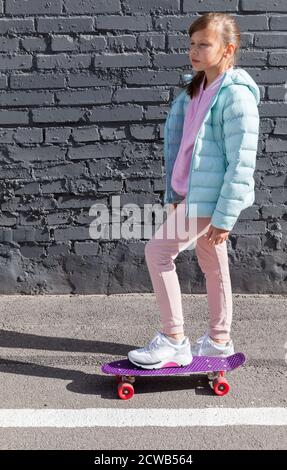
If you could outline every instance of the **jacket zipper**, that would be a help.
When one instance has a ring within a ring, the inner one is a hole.
[[[186,197],[186,208],[185,212],[186,218],[189,214],[189,212],[188,208],[189,204],[188,201],[188,197],[190,192],[191,182],[191,174],[193,170],[193,155],[195,150],[198,137],[200,131],[202,127],[204,121],[203,121],[200,127],[196,136],[193,148],[191,159],[191,164],[189,172],[189,178],[188,191]],[[206,116],[213,106],[222,87],[223,82],[222,82],[220,87],[217,92],[212,102],[212,103],[206,112],[205,116]],[[224,82],[225,78],[225,76],[223,80]]]

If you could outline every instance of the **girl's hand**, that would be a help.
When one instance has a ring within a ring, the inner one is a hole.
[[[208,243],[213,246],[214,245],[220,244],[224,242],[224,241],[228,239],[228,236],[230,232],[223,229],[218,228],[211,225],[210,226],[207,233],[203,235],[208,238]]]

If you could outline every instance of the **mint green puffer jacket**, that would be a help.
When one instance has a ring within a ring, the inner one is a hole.
[[[253,176],[256,164],[259,128],[259,119],[258,106],[260,99],[260,92],[257,85],[249,74],[243,68],[235,68],[225,74],[221,85],[213,99],[196,137],[191,160],[188,191],[186,197],[186,209],[185,216],[190,217],[212,217],[210,223],[215,227],[230,231],[236,222],[242,210],[252,205],[255,199],[254,188],[255,184]],[[166,184],[164,199],[164,203],[180,202],[184,197],[176,193],[171,186],[171,179],[173,167],[177,156],[181,141],[185,114],[190,98],[184,89],[173,101],[164,126],[164,153]]]

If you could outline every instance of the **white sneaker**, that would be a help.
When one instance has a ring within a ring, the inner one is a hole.
[[[227,345],[217,343],[210,338],[206,332],[202,337],[199,338],[196,342],[191,348],[191,353],[195,356],[220,356],[225,357],[234,354],[234,347],[233,342],[231,339],[225,344]]]
[[[185,366],[191,363],[192,357],[189,338],[185,336],[181,343],[176,344],[172,343],[166,335],[159,331],[150,342],[145,347],[136,349],[128,352],[128,359],[137,366],[147,369],[159,369],[165,367],[174,367]]]

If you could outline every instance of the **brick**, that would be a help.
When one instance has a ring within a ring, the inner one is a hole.
[[[28,112],[26,111],[20,111],[0,110],[0,125],[8,124],[10,125],[14,125],[18,124],[19,125],[24,124],[28,124],[29,123],[29,119]]]
[[[54,237],[55,241],[62,241],[81,240],[89,240],[90,238],[89,231],[89,227],[70,227],[68,228],[56,228],[54,232]]]
[[[49,241],[50,237],[49,232],[45,229],[26,228],[22,227],[24,228],[14,229],[12,231],[12,237],[13,241],[18,242]]]
[[[35,213],[28,214],[22,213],[24,214],[20,214],[19,221],[19,225],[24,226],[37,227],[41,227],[44,223],[45,225],[45,216],[43,215],[42,214],[39,218],[39,214]]]
[[[150,85],[177,85],[179,81],[179,77],[177,72],[172,70],[173,71],[167,70],[163,71],[151,70],[127,70],[125,76],[125,82],[129,85],[146,85],[147,82]]]
[[[86,207],[90,208],[94,203],[98,202],[96,197],[92,198],[81,196],[76,197],[60,196],[58,199],[58,207],[61,208],[86,208]]]
[[[14,226],[17,222],[17,218],[8,214],[9,215],[5,215],[3,213],[0,217],[0,225],[2,226],[9,227]]]
[[[81,33],[94,31],[94,22],[93,18],[81,16],[82,17],[63,18],[65,17],[49,18],[39,18],[36,20],[37,26],[37,31],[40,33],[72,33],[81,32]]]
[[[54,74],[50,73],[44,74],[38,73],[40,74],[31,74],[15,75],[11,75],[11,88],[18,89],[18,88],[23,89],[33,89],[40,88],[38,89],[49,88],[65,88],[65,76],[61,74]]]
[[[154,0],[133,0],[132,2],[128,2],[126,6],[126,12],[129,13],[154,13],[154,12],[162,14],[169,13],[180,13],[180,0],[157,0],[155,3]]]
[[[25,195],[36,194],[40,194],[40,186],[38,182],[31,182],[29,183],[22,183],[20,188],[16,190],[15,191],[15,195]]]
[[[25,246],[25,245],[20,247],[20,251],[22,256],[28,258],[39,258],[44,256],[45,255],[45,251],[43,247],[33,246]]]
[[[34,123],[47,123],[51,122],[53,124],[57,122],[59,123],[64,122],[64,123],[69,122],[79,122],[79,120],[83,118],[85,111],[81,109],[75,108],[67,108],[63,109],[57,108],[45,108],[43,107],[39,109],[34,109],[32,112],[32,118]]]
[[[49,0],[49,2],[46,0],[6,0],[6,13],[13,15],[26,15],[49,14],[61,14],[61,0]]]
[[[12,242],[12,229],[8,228],[4,228],[0,229],[0,242]]]
[[[262,104],[260,107],[260,116],[264,117],[267,116],[272,116],[276,117],[283,116],[287,116],[287,103],[267,103],[269,102]]]
[[[35,32],[35,29],[33,19],[16,19],[0,18],[0,34],[16,34],[31,33]]]
[[[286,211],[287,210],[283,208],[285,207],[281,207],[274,205],[263,205],[261,209],[262,218],[264,219],[271,218],[281,218],[284,214]]]
[[[233,229],[233,233],[236,234],[265,234],[266,232],[266,223],[263,221],[256,221],[252,222],[242,221],[238,220],[240,221],[237,221]]]
[[[143,111],[141,106],[134,105],[126,106],[122,106],[113,106],[113,108],[105,107],[100,107],[90,110],[88,117],[89,122],[108,122],[108,123],[120,121],[127,121],[129,122],[133,120],[138,121],[142,119],[143,115]]]
[[[162,32],[171,31],[173,32],[178,31],[183,31],[186,35],[191,23],[198,17],[195,15],[165,15],[163,16],[155,17],[154,22],[154,29],[157,31],[164,31]]]
[[[16,55],[12,56],[4,54],[0,54],[0,71],[15,70],[13,69],[20,70],[26,70],[31,68],[32,66],[32,56],[28,55]]]
[[[40,69],[76,69],[89,68],[91,64],[91,57],[86,54],[77,54],[69,56],[67,54],[45,55],[41,55],[39,54],[37,58],[37,67]]]
[[[80,163],[70,163],[72,164],[57,165],[57,166],[40,169],[35,169],[34,172],[35,178],[59,178],[67,176],[72,176],[70,177],[79,176],[83,176],[86,174],[87,170],[84,164]]]
[[[67,242],[65,243],[56,243],[48,247],[47,250],[48,256],[57,257],[63,258],[61,257],[66,256],[70,253],[71,247],[71,243]]]
[[[55,181],[42,183],[42,193],[45,194],[58,194],[67,193],[68,191],[67,185],[65,180],[58,180],[60,181]]]
[[[110,179],[112,180],[100,180],[99,185],[98,191],[99,193],[104,192],[118,192],[122,190],[123,183],[121,182],[123,181],[118,181],[114,179]]]
[[[275,87],[269,86],[267,89],[267,95],[269,100],[278,100],[280,101],[285,100],[287,103],[287,88],[282,86],[273,86]]]
[[[115,141],[124,139],[126,137],[125,128],[122,126],[118,126],[116,127],[110,127],[100,128],[100,133],[101,137],[104,141],[111,140],[115,140]],[[91,139],[94,140],[98,140],[96,139]]]
[[[271,175],[265,175],[263,180],[265,185],[269,187],[283,187],[285,183],[286,179],[286,175],[273,175],[269,174]]]
[[[117,103],[126,102],[132,103],[133,102],[154,102],[152,101],[161,102],[169,102],[169,92],[165,90],[158,89],[142,88],[122,88],[115,93],[113,97],[113,102]]]
[[[278,118],[280,119],[276,119],[276,122],[274,130],[274,134],[287,134],[287,119],[282,119]]]
[[[59,211],[56,213],[51,213],[47,215],[47,222],[49,226],[55,225],[55,226],[59,225],[68,224],[71,222],[71,214],[68,212],[63,212]]]
[[[117,37],[113,36],[107,38],[107,46],[108,50],[110,50],[122,52],[123,50],[128,51],[134,51],[141,50],[140,44],[137,48],[137,38],[134,36],[130,34],[121,34],[123,35],[115,36]],[[140,42],[140,38],[138,38],[139,40]]]
[[[99,16],[95,18],[96,29],[99,31],[103,30],[124,31],[122,30],[131,31],[147,31],[151,29],[151,18],[144,15],[129,16],[119,15],[109,15],[105,16]]]
[[[241,5],[241,9],[244,11],[277,11],[287,12],[286,1],[284,0],[277,0],[273,2],[271,2],[268,0],[242,0]]]
[[[67,51],[77,51],[78,49],[77,43],[75,42],[74,38],[67,36],[60,36],[56,37],[52,37],[51,42],[51,50],[56,52]]]
[[[270,29],[273,30],[287,30],[287,27],[286,16],[283,15],[279,16],[274,16],[270,15]]]
[[[81,2],[78,0],[65,0],[65,9],[66,13],[71,14],[96,14],[115,13],[119,12],[121,8],[120,0],[97,0],[96,2],[93,0],[81,0]]]
[[[111,103],[111,97],[112,93],[110,89],[101,89],[99,90],[69,91],[62,91],[56,92],[56,98],[59,105],[70,105],[70,104],[74,105],[95,104],[93,103],[102,104],[107,104]]]
[[[100,247],[99,243],[95,242],[75,242],[74,246],[75,252],[76,254],[84,256],[97,255],[100,253]]]
[[[161,106],[162,107],[156,106],[148,106],[145,113],[145,119],[148,120],[161,120],[166,119],[169,108],[168,108]]]
[[[86,194],[92,192],[94,195],[97,191],[97,184],[96,182],[89,179],[84,179],[78,178],[75,180],[70,179],[69,181],[72,192],[78,194],[82,193]]]
[[[150,180],[144,180],[131,179],[127,179],[126,182],[126,187],[128,191],[130,191],[151,192],[151,184]]]
[[[286,187],[282,188],[278,188],[271,190],[271,199],[273,203],[284,203],[286,206],[287,195],[287,191]]]
[[[69,159],[73,160],[102,158],[115,157],[120,157],[122,150],[122,146],[117,143],[109,143],[99,144],[97,143],[93,145],[85,145],[80,147],[70,148],[68,154]]]
[[[109,42],[113,39],[116,41],[121,41],[121,36],[119,37],[110,37],[100,36],[84,35],[80,35],[78,41],[78,47],[81,52],[83,52],[104,51],[105,50],[107,46],[107,42]],[[125,36],[124,35],[123,39],[126,45],[126,39],[128,42],[129,38]]]
[[[269,61],[270,65],[275,66],[286,66],[287,64],[287,53],[285,52],[271,52],[269,55]]]
[[[256,82],[258,84],[264,83],[265,84],[270,84],[285,83],[286,79],[286,71],[284,70],[276,70],[275,74],[273,69],[266,69],[252,68],[250,69],[246,68],[246,70]]]
[[[154,57],[153,62],[156,67],[181,67],[190,65],[190,62],[187,54],[185,53],[169,54],[159,53],[154,55]]]
[[[266,52],[252,51],[246,51],[244,50],[240,52],[238,61],[241,67],[243,67],[246,65],[252,65],[256,66],[263,65],[261,66],[266,65],[267,61],[267,54]]]
[[[111,68],[117,67],[121,68],[132,67],[147,67],[151,65],[151,62],[148,54],[131,53],[127,54],[110,54],[100,55],[94,54],[94,67],[97,68],[99,67],[104,68],[108,67]]]
[[[245,15],[239,15],[236,19],[237,22],[241,31],[252,31],[267,30],[269,29],[268,24],[268,19],[266,15],[249,15],[243,14]]]
[[[88,74],[87,72],[83,73],[75,73],[71,71],[68,76],[68,83],[69,87],[79,87],[84,88],[82,87],[106,86],[110,86],[110,81],[104,78],[99,78],[94,75]]]
[[[99,131],[98,127],[92,126],[88,126],[90,127],[74,128],[72,131],[73,138],[75,142],[80,142],[99,141],[100,139]]]
[[[135,126],[130,126],[130,133],[133,138],[140,140],[152,140],[156,139],[157,135],[156,134],[156,127],[153,125],[139,126],[133,125]]]
[[[42,147],[38,148],[11,148],[9,152],[9,157],[15,161],[31,162],[34,161],[55,161],[64,160],[66,151],[65,149],[54,147]]]
[[[24,168],[17,168],[12,166],[14,165],[9,165],[9,167],[4,167],[2,166],[0,174],[0,179],[8,179],[6,180],[13,179],[26,179],[30,177],[30,173],[28,169]]]
[[[71,128],[67,128],[61,127],[59,128],[46,128],[45,131],[45,142],[48,143],[67,143],[67,142],[70,137],[72,130]]]
[[[0,52],[6,52],[17,51],[19,48],[19,39],[13,38],[9,38],[3,37],[1,38],[0,39]]]
[[[54,100],[53,93],[48,91],[38,92],[24,91],[8,92],[4,92],[0,93],[0,101],[2,106],[12,107],[21,106],[45,106],[54,104]]]
[[[42,129],[32,128],[23,128],[20,127],[12,129],[4,128],[0,128],[0,143],[5,143],[30,144],[43,143],[43,133]]]
[[[7,87],[7,77],[5,76],[0,76],[0,89],[3,89]]]
[[[38,38],[40,37],[35,38],[31,37],[28,37],[24,39],[20,39],[22,48],[28,52],[42,52],[46,51],[47,47],[47,43],[45,39],[46,38]]]
[[[278,152],[285,151],[286,153],[287,147],[287,142],[286,140],[276,139],[269,139],[266,143],[266,151],[269,152]]]
[[[276,33],[272,33],[268,32],[269,33],[256,33],[255,35],[254,42],[254,46],[264,48],[280,48],[287,47],[287,33],[280,32]]]
[[[199,0],[196,0],[192,2],[188,0],[183,0],[183,12],[198,12],[221,11],[237,11],[237,0],[206,0],[203,2]]]

